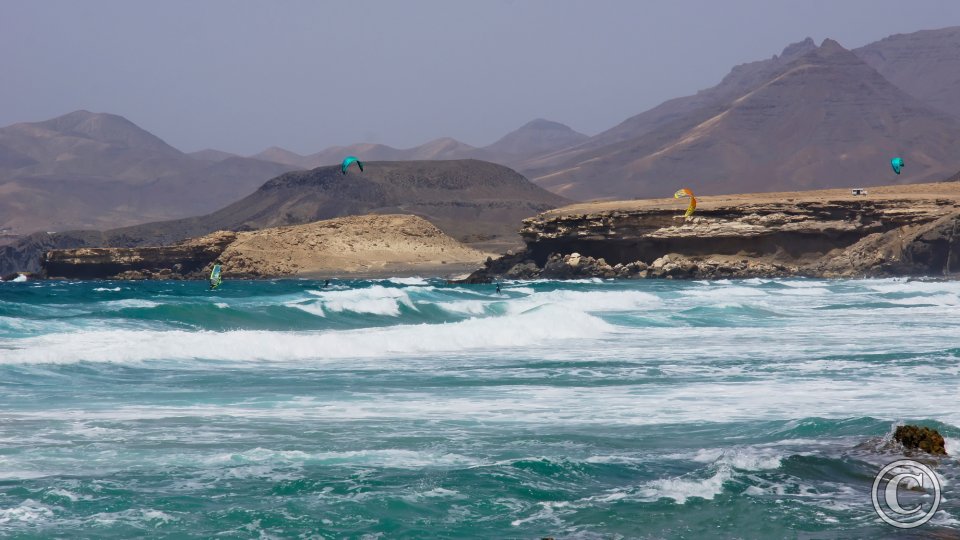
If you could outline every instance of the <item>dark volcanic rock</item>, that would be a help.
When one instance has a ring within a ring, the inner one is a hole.
[[[898,426],[894,434],[894,440],[901,443],[906,449],[918,449],[934,455],[947,455],[945,448],[945,441],[941,434],[935,430],[930,428],[913,425],[905,425],[903,426]]]

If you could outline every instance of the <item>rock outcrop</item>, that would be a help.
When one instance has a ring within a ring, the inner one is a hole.
[[[44,271],[48,277],[59,277],[83,279],[108,278],[113,279],[179,279],[204,277],[210,266],[237,237],[237,233],[222,231],[201,238],[172,246],[129,248],[85,248],[49,251],[44,255],[42,263]]]
[[[463,267],[476,268],[487,254],[462,245],[422,218],[409,215],[368,215],[346,217],[301,225],[244,232],[220,231],[172,246],[123,248],[85,248],[47,251],[43,259],[44,270],[49,277],[122,279],[201,279],[206,277],[215,261],[221,261],[227,278],[249,278],[322,275],[370,275],[380,273],[407,273],[421,269],[426,273],[438,273],[437,267],[461,272]]]
[[[924,427],[913,425],[904,425],[897,427],[893,436],[894,440],[902,444],[905,449],[914,450],[920,450],[930,454],[943,456],[947,455],[945,447],[945,441],[942,435],[937,431],[928,427]]]
[[[949,275],[960,270],[960,184],[943,183],[869,189],[866,197],[839,190],[702,198],[695,217],[684,219],[675,200],[626,201],[575,205],[547,212],[526,220],[521,233],[527,244],[526,250],[487,263],[486,267],[470,277],[471,281],[487,281],[499,278],[548,278],[611,277],[634,278],[712,278],[800,276],[849,277],[907,275]]]

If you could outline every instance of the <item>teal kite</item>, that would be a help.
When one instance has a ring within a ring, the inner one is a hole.
[[[901,173],[901,169],[905,166],[903,159],[899,157],[894,157],[896,158],[891,159],[891,166],[894,172],[898,175]]]
[[[345,175],[349,166],[355,162],[362,173],[363,170],[363,164],[357,157],[353,156],[348,156],[342,161],[341,168],[341,173]]]

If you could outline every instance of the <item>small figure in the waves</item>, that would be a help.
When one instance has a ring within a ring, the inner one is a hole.
[[[330,281],[329,280],[325,280],[323,287],[324,288],[325,288],[329,287],[330,283]]]
[[[501,294],[501,287],[499,283],[499,281],[496,285],[496,294],[499,295]]]

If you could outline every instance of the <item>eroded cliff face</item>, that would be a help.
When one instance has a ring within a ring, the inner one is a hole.
[[[488,263],[485,269],[471,276],[474,281],[498,278],[644,277],[709,278],[719,277],[794,276],[846,277],[897,275],[942,275],[960,271],[960,203],[956,196],[956,186],[933,187],[924,192],[914,191],[897,195],[894,187],[873,195],[855,196],[839,191],[704,198],[694,217],[685,220],[677,204],[666,201],[633,201],[577,205],[548,212],[525,220],[521,232],[528,249]]]
[[[117,279],[188,279],[205,277],[213,263],[227,247],[236,240],[237,233],[222,231],[195,240],[172,246],[129,248],[87,248],[52,250],[45,253],[42,260],[43,272],[49,277],[62,277],[78,279],[112,278]]]

